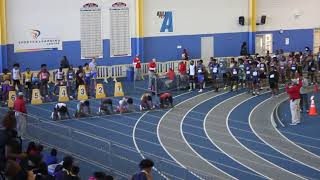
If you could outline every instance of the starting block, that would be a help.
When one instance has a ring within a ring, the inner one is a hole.
[[[104,90],[103,84],[97,84],[96,89],[96,99],[101,99],[106,98],[106,94]]]
[[[114,96],[117,97],[123,97],[124,95],[122,84],[121,82],[116,82],[115,85]]]
[[[32,95],[31,104],[37,105],[38,104],[42,104],[43,102],[41,97],[40,90],[38,89],[33,89],[32,91]]]
[[[15,107],[14,106],[14,102],[16,98],[16,91],[9,91],[8,103],[8,107],[11,108]]]
[[[59,97],[58,101],[61,102],[68,102],[69,101],[69,97],[67,91],[67,87],[65,86],[60,86],[59,91]]]
[[[86,90],[85,85],[80,85],[78,89],[78,94],[77,99],[81,101],[83,101],[88,100],[88,96]]]

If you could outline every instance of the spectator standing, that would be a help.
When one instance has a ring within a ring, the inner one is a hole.
[[[38,72],[38,77],[40,80],[40,88],[41,96],[44,97],[48,98],[49,97],[48,92],[48,84],[50,76],[50,74],[48,70],[47,71],[47,66],[46,64],[42,64],[41,67],[41,69],[39,73]]]
[[[187,49],[183,49],[183,51],[181,55],[182,60],[187,61],[189,60],[189,53],[188,55]]]
[[[69,68],[69,62],[66,56],[63,56],[62,60],[60,62],[60,67],[65,68]]]
[[[181,61],[178,66],[179,83],[179,88],[187,88],[188,84],[187,86],[188,81],[187,72],[187,66],[185,62],[183,61]]]
[[[32,82],[33,74],[30,70],[30,68],[26,68],[26,72],[23,75],[23,82],[26,95],[27,101],[31,101],[32,91]]]
[[[205,66],[204,68],[203,61],[201,60],[198,61],[197,71],[198,79],[199,87],[199,91],[198,91],[199,93],[203,92],[204,84]]]
[[[289,95],[290,99],[290,107],[292,119],[292,123],[289,125],[295,125],[299,124],[301,119],[300,114],[300,90],[302,86],[302,80],[293,79],[291,84],[290,84],[286,86],[286,90]]]
[[[85,84],[84,77],[84,73],[83,66],[79,66],[77,72],[76,71],[76,76],[75,89],[76,87],[75,91],[75,95],[76,95],[76,91],[77,92],[80,85],[84,85]]]
[[[235,89],[237,91],[238,91],[239,79],[239,72],[240,72],[236,61],[234,61],[234,64],[232,68],[231,69],[231,79],[230,92],[231,92]]]
[[[148,159],[145,159],[140,162],[139,166],[141,170],[141,171],[137,173],[134,176],[133,174],[132,180],[152,180],[153,178],[152,173],[152,169],[154,165],[154,162],[152,160]]]
[[[300,105],[300,110],[301,112],[306,111],[307,113],[309,112],[308,99],[308,87],[309,83],[307,78],[303,78],[302,81],[302,85],[300,89],[300,98],[301,96]]]
[[[20,70],[20,66],[19,64],[15,64],[13,65],[12,74],[13,88],[18,91],[20,91],[21,87],[20,86],[20,81],[22,78],[21,72]]]
[[[196,77],[195,79],[196,75],[196,69],[197,69],[195,65],[193,60],[191,60],[190,63],[188,72],[189,78],[189,91],[191,91],[195,89],[195,85]]]
[[[93,81],[94,88],[96,87],[97,81],[96,83],[97,75],[97,67],[96,58],[92,58],[92,60],[89,64],[90,71],[91,73],[91,77]]]
[[[14,102],[14,106],[15,114],[17,121],[17,128],[18,136],[22,138],[20,139],[23,139],[26,131],[27,121],[27,115],[26,117],[27,112],[25,104],[24,96],[22,92],[19,92],[18,95],[17,99]]]
[[[143,79],[142,74],[141,65],[141,61],[139,57],[139,55],[135,55],[137,56],[133,59],[134,73],[134,80],[137,81],[141,80]]]
[[[247,43],[245,42],[243,42],[241,46],[240,55],[243,56],[247,56],[248,54]]]
[[[156,79],[156,60],[154,57],[150,63],[149,61],[148,68],[149,80],[148,89],[151,90],[156,90],[151,88],[155,88],[154,85],[155,87]]]
[[[272,65],[271,70],[269,73],[269,82],[270,88],[272,92],[272,96],[273,96],[277,95],[278,91],[278,90],[279,74],[274,66],[273,67]]]

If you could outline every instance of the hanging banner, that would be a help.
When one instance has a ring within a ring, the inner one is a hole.
[[[24,36],[14,43],[14,51],[17,52],[30,52],[39,51],[58,50],[62,50],[62,40],[56,37],[47,35],[46,32],[42,32],[41,30],[37,29],[28,29],[30,30],[26,30],[20,35]]]

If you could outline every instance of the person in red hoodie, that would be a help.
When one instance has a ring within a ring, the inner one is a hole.
[[[182,61],[181,61],[178,66],[179,78],[179,82],[180,80],[179,84],[180,88],[186,88],[188,85],[187,79],[188,81],[187,72],[187,67],[186,62]]]
[[[290,107],[292,119],[292,123],[289,125],[296,125],[300,123],[300,89],[302,86],[302,80],[298,78],[299,79],[293,79],[291,84],[286,85],[286,90],[289,96],[290,100]]]
[[[24,97],[24,95],[21,91],[20,93],[19,91],[18,96],[14,102],[14,109],[17,122],[17,128],[18,136],[22,139],[23,139],[26,131],[26,125],[27,115],[26,117],[27,112]]]
[[[141,61],[139,57],[139,55],[135,55],[137,56],[133,59],[134,71],[134,80],[143,80],[142,74],[140,73],[142,73],[141,66]]]
[[[156,75],[156,59],[152,59],[152,60],[153,61],[149,62],[148,67],[149,80],[148,89],[151,90],[156,90],[151,88],[154,88]]]

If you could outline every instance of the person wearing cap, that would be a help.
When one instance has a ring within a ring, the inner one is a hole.
[[[143,79],[142,74],[141,65],[141,61],[139,57],[139,55],[135,55],[137,56],[133,59],[134,73],[134,80],[137,81],[141,80]]]
[[[150,63],[149,61],[148,68],[149,79],[148,88],[149,90],[153,90],[151,89],[155,87],[152,87],[155,85],[156,73],[156,60],[154,57]]]
[[[291,83],[287,85],[286,86],[286,92],[288,93],[290,100],[290,107],[292,119],[292,123],[289,125],[296,125],[300,123],[300,90],[302,86],[302,80],[300,79],[293,79]]]
[[[22,137],[20,138],[23,139],[26,131],[27,122],[27,115],[26,117],[27,112],[25,103],[24,96],[23,92],[19,92],[18,95],[18,96],[14,102],[14,109],[17,122],[17,129],[18,137]]]
[[[148,159],[144,159],[140,162],[139,166],[141,171],[135,174],[131,179],[132,180],[152,180],[153,178],[152,173],[152,169],[154,165],[154,162],[152,160]]]

